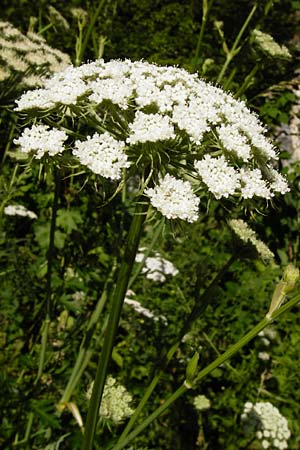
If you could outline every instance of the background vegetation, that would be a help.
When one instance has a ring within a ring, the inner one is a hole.
[[[0,447],[4,449],[80,449],[82,432],[70,409],[59,410],[57,406],[65,389],[94,308],[119,258],[120,244],[124,241],[132,212],[118,195],[105,207],[102,181],[93,176],[67,176],[59,186],[57,225],[52,263],[52,301],[50,332],[42,377],[36,379],[48,285],[47,264],[51,215],[53,203],[55,173],[40,165],[31,165],[17,154],[13,141],[23,123],[13,110],[18,93],[18,80],[13,80],[14,89],[8,98],[6,82],[0,82],[1,217],[0,254],[1,342],[0,401],[1,416]],[[280,167],[289,179],[291,192],[268,207],[259,203],[251,216],[238,205],[231,209],[230,218],[245,218],[275,254],[275,264],[265,265],[251,254],[237,260],[222,278],[212,294],[209,306],[194,324],[168,368],[144,414],[149,414],[184,378],[186,366],[195,350],[200,350],[201,369],[240,338],[266,314],[274,288],[289,261],[299,266],[299,192],[300,162],[290,162],[290,146],[281,142],[281,137],[288,132],[294,105],[299,104],[300,2],[289,0],[259,1],[234,57],[219,84],[236,94],[257,63],[258,67],[240,95],[267,125],[281,153]],[[52,1],[2,0],[1,21],[7,21],[24,33],[29,29],[41,34],[49,45],[68,54],[73,62],[93,60],[102,55],[104,59],[125,58],[175,65],[197,72],[208,81],[217,82],[227,55],[255,2],[246,0],[231,1],[208,1],[209,11],[203,37],[199,40],[203,18],[203,2],[199,0],[172,1],[162,0]],[[245,401],[271,401],[288,420],[291,433],[289,448],[295,450],[300,448],[299,404],[300,400],[299,359],[300,329],[299,311],[295,309],[273,324],[274,338],[266,341],[259,337],[228,363],[217,369],[194,390],[190,391],[133,442],[131,449],[187,450],[204,449],[261,449],[261,444],[244,435],[240,419]],[[184,321],[203,292],[224,265],[238,244],[227,225],[228,205],[213,201],[202,205],[202,219],[198,224],[177,227],[165,226],[162,238],[154,248],[174,264],[180,273],[163,283],[153,282],[140,273],[133,286],[137,299],[143,306],[168,319],[155,321],[139,315],[128,305],[124,307],[110,371],[132,393],[136,405],[150,380],[160,351],[172,343]],[[71,398],[84,418],[87,411],[86,391],[93,379],[107,310],[106,306],[90,343],[91,358]],[[260,57],[255,50],[251,33],[254,28],[271,34],[278,43],[288,46],[293,58],[286,61]],[[118,435],[124,426],[107,421],[99,427],[95,448],[103,450],[111,438]],[[37,220],[3,214],[4,206],[19,203],[38,214]],[[203,412],[196,411],[192,401],[200,393],[210,399],[211,407]],[[143,238],[143,246],[149,246],[154,232],[150,223]],[[83,32],[83,54],[77,54],[80,25]],[[74,14],[73,8],[81,8],[87,13],[82,22]],[[261,351],[269,354],[269,360],[259,358]],[[106,182],[106,193],[114,189]]]

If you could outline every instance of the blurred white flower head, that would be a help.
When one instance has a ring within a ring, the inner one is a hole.
[[[146,257],[142,271],[142,273],[145,273],[148,279],[160,282],[166,282],[166,276],[175,276],[180,272],[176,268],[172,263],[172,262],[164,258],[157,252],[155,252],[154,256],[150,256]],[[145,256],[143,252],[146,249],[140,249],[136,256],[136,262],[141,263],[144,259]]]
[[[194,398],[193,402],[195,409],[199,411],[203,411],[209,409],[211,406],[211,401],[204,395],[198,395]]]
[[[17,216],[28,217],[32,219],[37,219],[37,215],[32,211],[28,210],[27,208],[22,205],[9,205],[5,207],[4,208],[4,214],[11,216]]]
[[[260,442],[263,449],[276,449],[283,450],[288,448],[288,444],[287,442],[291,435],[287,421],[285,417],[281,415],[280,411],[273,405],[269,402],[258,402],[254,404],[250,402],[245,402],[244,409],[241,418],[244,428],[245,433],[255,436]]]
[[[110,420],[117,424],[122,422],[133,414],[134,410],[131,406],[132,400],[132,396],[126,389],[123,385],[119,384],[116,379],[109,375],[106,381],[99,413],[103,419]],[[87,398],[90,399],[91,397],[93,386],[92,382],[87,392]]]

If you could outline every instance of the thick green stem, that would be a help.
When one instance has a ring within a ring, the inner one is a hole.
[[[218,77],[217,82],[218,83],[220,84],[230,63],[239,51],[238,46],[243,35],[256,10],[257,8],[257,4],[255,3],[252,8],[248,16],[238,34],[230,51],[227,53],[225,62],[222,68]]]
[[[213,291],[229,268],[237,258],[237,254],[233,254],[212,281],[205,291],[196,302],[194,307],[189,315],[180,331],[177,339],[168,351],[163,350],[160,358],[159,369],[153,378],[150,384],[147,388],[140,402],[121,435],[118,442],[122,442],[133,427],[137,420],[141,412],[157,385],[164,371],[173,357],[180,344],[183,337],[189,330],[195,321],[205,310],[209,303],[211,303],[214,297],[213,295]]]
[[[121,312],[129,281],[139,244],[142,231],[142,227],[145,219],[148,208],[148,203],[137,203],[136,209],[132,221],[127,240],[123,259],[121,263],[115,288],[112,297],[112,304],[102,350],[99,360],[88,412],[85,429],[82,450],[92,450],[96,426],[98,419],[98,415],[106,378],[108,367],[110,360]]]
[[[293,307],[300,301],[300,295],[296,295],[292,299],[282,306],[272,314],[271,318],[266,317],[241,339],[237,343],[233,345],[225,352],[205,368],[199,372],[197,376],[195,377],[193,385],[195,385],[206,376],[222,364],[224,363],[246,345],[261,331],[274,320],[279,317],[279,316]],[[174,403],[174,402],[188,390],[188,387],[183,383],[169,398],[163,405],[158,408],[133,431],[126,437],[122,440],[119,440],[117,444],[113,446],[113,450],[121,450],[126,446],[139,434]]]

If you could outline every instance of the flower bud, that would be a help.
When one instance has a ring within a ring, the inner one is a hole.
[[[198,366],[199,357],[199,353],[197,352],[195,352],[195,353],[189,362],[186,369],[186,378],[184,382],[184,385],[189,389],[191,389],[193,387],[193,383],[195,378]]]
[[[281,280],[277,285],[274,291],[270,307],[268,312],[265,318],[271,319],[272,315],[280,306],[284,300],[287,293],[291,292],[294,288],[300,276],[299,269],[294,266],[293,264],[289,264],[284,271],[283,276]]]
[[[297,281],[298,281],[300,275],[299,270],[299,269],[292,264],[289,264],[286,268],[283,274],[283,280],[286,284],[286,286],[284,290],[285,294],[293,290]]]

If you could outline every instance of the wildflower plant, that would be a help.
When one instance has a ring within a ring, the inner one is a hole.
[[[250,208],[260,198],[268,201],[278,194],[284,194],[290,190],[286,181],[274,167],[278,154],[266,135],[266,130],[255,115],[246,106],[244,102],[236,100],[228,93],[177,67],[163,67],[143,61],[99,60],[76,67],[70,66],[44,81],[44,85],[36,90],[25,92],[17,102],[17,111],[33,121],[14,142],[23,153],[48,165],[71,167],[76,166],[98,178],[108,180],[114,197],[122,189],[136,205],[115,284],[110,295],[111,307],[101,355],[95,379],[86,423],[83,450],[91,450],[102,396],[105,391],[106,376],[124,300],[139,246],[145,220],[156,214],[163,220],[194,222],[200,218],[201,201],[206,203],[209,198],[239,202]],[[188,380],[159,408],[141,425],[129,434],[142,408],[158,381],[160,372],[155,378],[114,449],[121,450],[146,426],[198,380],[233,354],[228,352],[216,360],[215,365],[197,375],[197,358],[192,358],[193,368]],[[263,329],[277,313],[273,309],[271,314],[240,342],[241,346]],[[139,183],[137,192],[126,191],[126,187],[133,179]],[[188,325],[193,321],[199,312],[197,307],[191,313]],[[168,362],[176,350],[176,344],[164,360]],[[181,338],[188,330],[184,326]]]
[[[11,23],[0,21],[0,75],[1,97],[2,102],[7,100],[9,92],[14,99],[17,91],[18,94],[27,89],[31,89],[43,85],[43,78],[52,74],[52,73],[60,71],[70,64],[70,59],[68,55],[56,49],[50,47],[42,36],[32,32],[24,34],[16,28]]]

